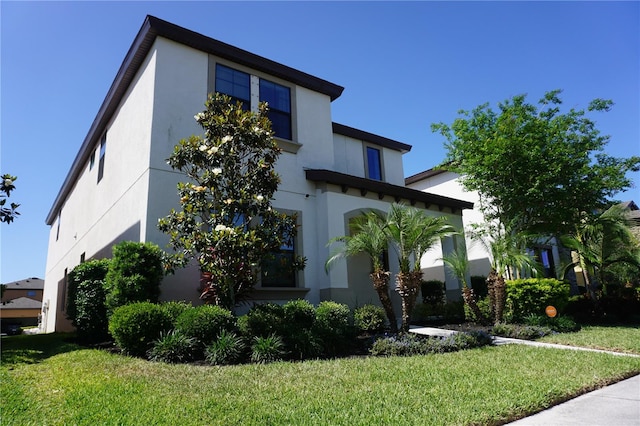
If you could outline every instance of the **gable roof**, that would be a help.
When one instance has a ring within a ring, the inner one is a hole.
[[[192,31],[155,17],[148,15],[129,49],[103,102],[81,146],[46,218],[46,224],[51,225],[54,221],[66,198],[72,189],[91,153],[105,129],[108,121],[117,108],[157,37],[163,37],[204,52],[224,58],[326,95],[333,101],[341,95],[344,88],[335,84],[260,56]]]
[[[44,280],[34,277],[33,278],[29,278],[4,284],[6,286],[6,290],[44,290]]]
[[[0,309],[4,310],[25,309],[38,309],[38,310],[42,308],[42,302],[26,297],[21,297],[14,299],[1,303],[0,304]]]

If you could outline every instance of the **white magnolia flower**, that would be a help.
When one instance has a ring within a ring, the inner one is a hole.
[[[233,136],[227,135],[222,138],[222,143],[226,143],[231,141],[233,140]]]
[[[222,173],[222,169],[220,168],[214,168],[212,171],[212,173],[216,176]]]
[[[203,144],[203,146],[202,144],[199,148],[199,150],[203,152],[208,150],[208,147],[207,146]]]
[[[257,195],[256,198],[258,201],[263,201],[264,199],[265,198],[261,195]]]
[[[253,129],[254,132],[259,134],[262,133],[262,129],[259,127],[255,126]]]
[[[6,178],[8,179],[4,179],[4,186],[6,186],[7,187],[12,185],[13,183],[12,179]]]
[[[216,224],[215,231],[217,232],[226,231],[227,229],[227,227],[226,226],[222,224],[218,224],[217,226]]]
[[[209,155],[212,155],[217,153],[219,149],[218,147],[213,147],[209,149],[208,152]]]
[[[205,118],[205,114],[203,112],[197,113],[199,114],[194,115],[194,119],[199,122]]]

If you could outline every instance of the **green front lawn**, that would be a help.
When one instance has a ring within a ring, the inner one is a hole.
[[[19,336],[2,339],[2,396],[0,404],[3,425],[77,424],[234,425],[294,424],[299,425],[365,425],[378,424],[411,425],[485,424],[501,422],[534,412],[587,390],[640,372],[640,359],[603,354],[510,345],[443,354],[402,358],[379,358],[365,357],[323,361],[218,367],[161,364],[66,344],[60,335]]]
[[[628,353],[640,354],[640,326],[584,326],[581,331],[573,333],[566,333],[550,335],[538,340],[542,342],[562,344],[573,346],[580,346],[614,351]]]

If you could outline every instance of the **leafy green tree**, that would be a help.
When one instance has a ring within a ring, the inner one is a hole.
[[[622,265],[635,270],[636,276],[640,275],[640,243],[631,231],[626,213],[620,205],[614,205],[599,216],[585,216],[572,233],[561,237],[562,244],[578,253],[578,261],[568,266],[578,266],[582,268],[587,290],[591,296],[595,296],[594,279],[602,285],[603,292],[607,295],[609,285],[615,283],[616,267]]]
[[[397,320],[389,292],[390,271],[384,271],[383,254],[389,244],[387,235],[385,231],[385,217],[373,211],[363,213],[350,221],[350,235],[332,239],[329,244],[340,242],[345,243],[332,253],[325,265],[326,269],[330,268],[338,259],[354,256],[363,253],[369,257],[372,263],[372,271],[370,275],[374,288],[384,309],[390,325],[391,333],[397,333]]]
[[[284,244],[290,244],[296,233],[296,217],[276,212],[270,205],[280,181],[274,167],[280,153],[267,116],[267,104],[260,104],[258,112],[244,111],[240,103],[234,104],[228,96],[217,94],[210,96],[205,104],[206,109],[194,117],[204,131],[204,135],[193,135],[179,142],[167,162],[171,167],[184,173],[189,181],[179,183],[180,209],[171,211],[169,215],[159,221],[159,229],[168,234],[175,253],[171,262],[174,267],[183,267],[195,258],[206,280],[203,297],[209,302],[231,309],[255,286],[257,269]],[[304,267],[304,259],[296,258],[288,267],[297,270]]]
[[[15,188],[14,182],[18,177],[7,174],[5,174],[0,177],[1,180],[0,183],[0,193],[0,222],[11,223],[20,213],[16,211],[20,205],[15,203],[11,203],[9,208],[4,207],[8,198],[10,194]]]
[[[487,220],[496,219],[503,224],[509,224],[518,231],[528,231],[556,235],[568,232],[582,220],[582,213],[602,210],[608,203],[607,199],[633,185],[626,172],[640,170],[640,157],[634,156],[627,159],[613,158],[603,151],[610,137],[601,135],[594,121],[586,117],[586,111],[573,109],[566,113],[560,113],[560,89],[546,93],[536,106],[527,102],[524,95],[516,96],[499,104],[499,111],[494,111],[486,103],[470,111],[460,111],[462,117],[455,119],[451,126],[443,123],[432,124],[432,131],[441,133],[446,139],[448,169],[461,174],[464,188],[478,191]],[[588,105],[588,111],[608,111],[614,103],[608,100],[596,99]]]
[[[455,229],[447,223],[447,218],[443,216],[437,217],[426,216],[423,210],[399,204],[393,204],[386,216],[386,225],[384,229],[398,256],[400,270],[396,277],[396,289],[402,300],[402,321],[401,330],[406,332],[409,328],[411,316],[422,280],[422,274],[420,259],[428,251],[442,238],[455,234]]]

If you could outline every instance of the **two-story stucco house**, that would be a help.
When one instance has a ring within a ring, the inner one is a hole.
[[[401,202],[421,208],[431,215],[445,215],[458,227],[462,226],[462,209],[473,208],[471,203],[407,188],[404,183],[402,155],[411,149],[409,145],[332,122],[331,104],[344,90],[340,86],[148,15],[137,34],[45,220],[51,226],[45,281],[43,327],[46,332],[69,329],[70,325],[65,316],[66,276],[75,266],[85,260],[110,256],[112,245],[123,240],[154,242],[164,249],[169,239],[157,229],[157,220],[179,204],[175,185],[185,177],[170,168],[166,161],[179,139],[202,132],[193,117],[203,109],[208,94],[216,91],[227,94],[254,108],[263,100],[269,101],[276,138],[282,150],[276,169],[282,180],[272,205],[280,211],[298,213],[299,229],[293,250],[308,259],[306,268],[284,282],[259,283],[253,295],[255,301],[281,301],[304,297],[312,303],[334,300],[352,305],[378,302],[368,277],[370,265],[363,257],[342,262],[326,273],[323,265],[329,254],[328,240],[348,233],[348,221],[365,209],[387,210],[393,202]],[[198,300],[199,271],[194,267],[166,277],[161,288],[161,300]],[[397,269],[391,254],[391,270]]]
[[[466,191],[460,181],[461,175],[443,168],[433,168],[405,178],[405,183],[409,188],[434,194],[446,195],[461,200],[472,203],[474,207],[463,211],[463,223],[466,230],[475,225],[482,225],[485,221],[484,216],[480,208],[480,199],[477,191]],[[544,271],[544,277],[556,277],[557,267],[561,265],[559,249],[554,238],[540,238],[538,242],[529,248],[530,253],[538,260]],[[469,232],[464,232],[467,236],[466,246],[469,263],[469,271],[471,276],[487,276],[491,269],[491,261],[490,254],[485,246],[468,238]],[[442,268],[442,261],[430,256],[422,259],[422,269],[424,274],[434,279],[444,280],[444,272]]]

